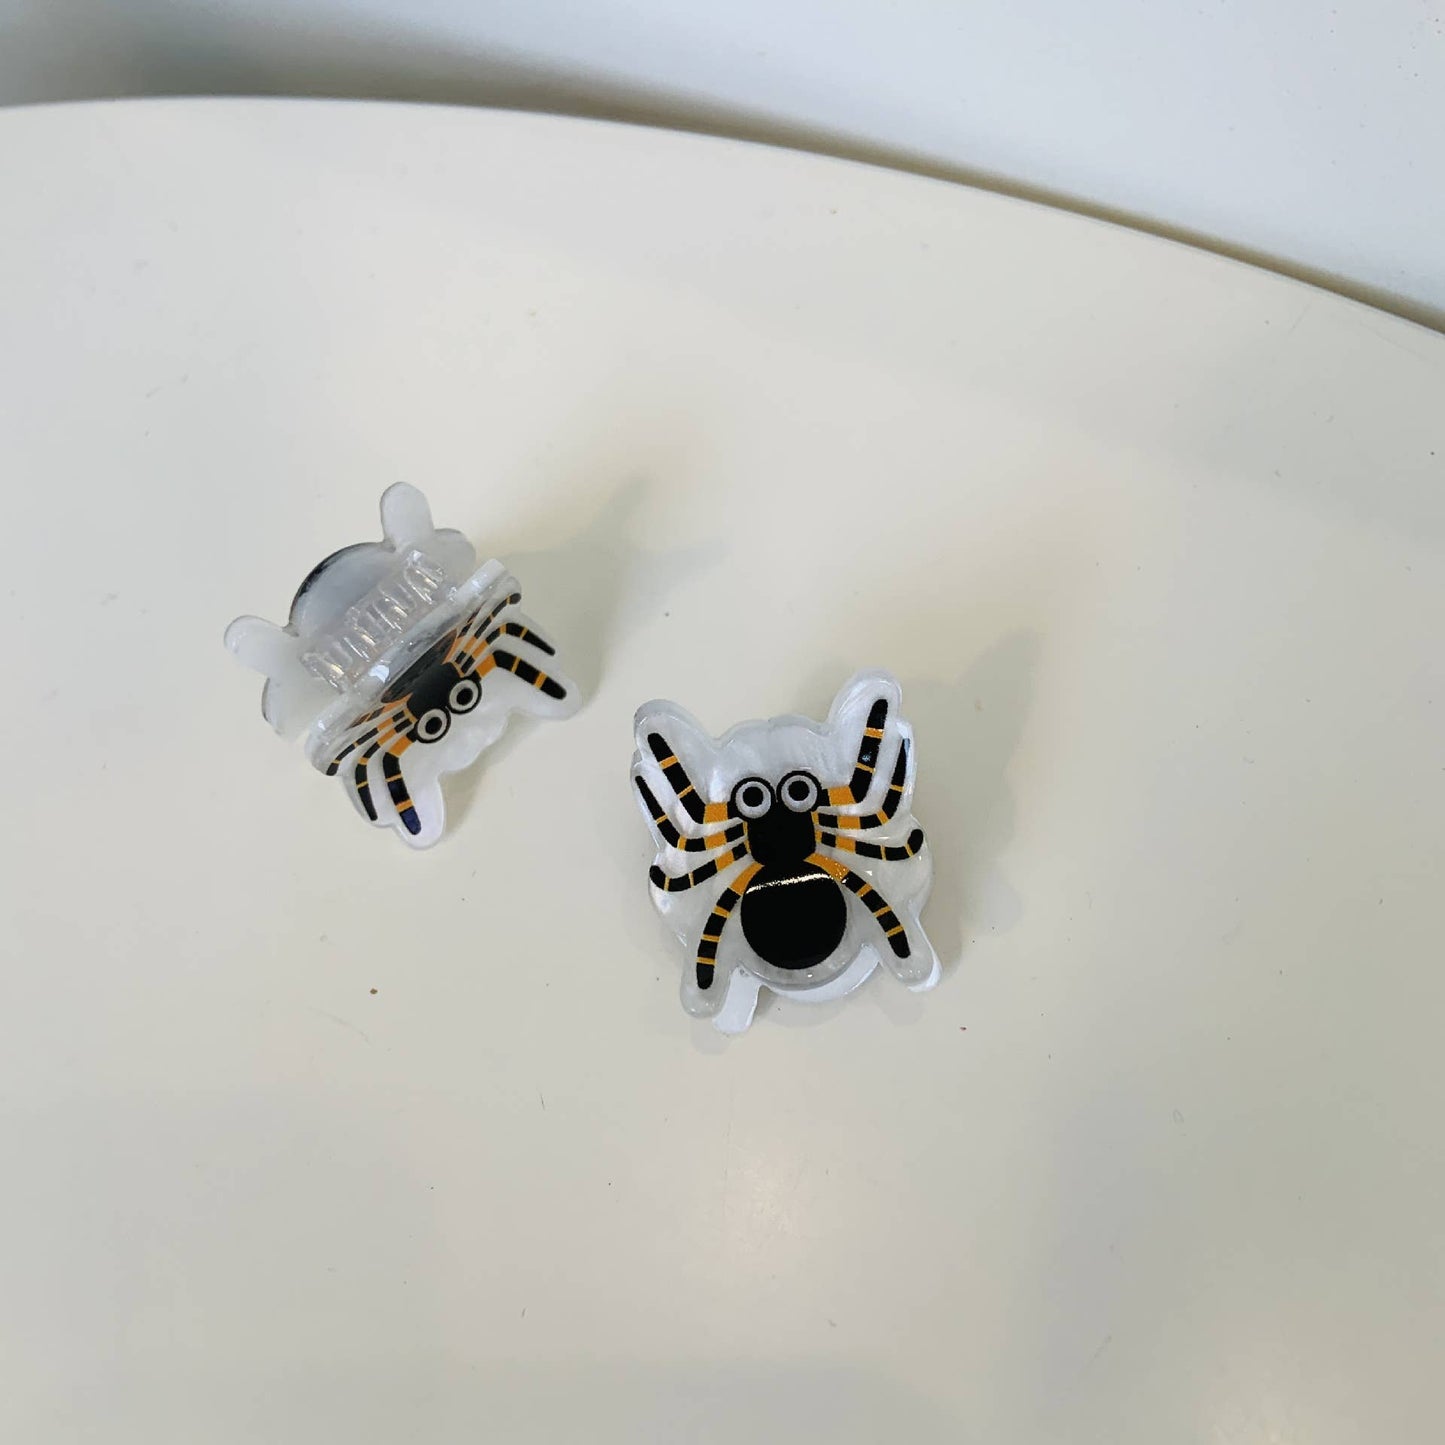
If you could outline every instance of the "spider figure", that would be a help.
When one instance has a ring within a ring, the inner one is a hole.
[[[471,713],[483,699],[483,679],[496,669],[510,673],[553,699],[566,698],[566,687],[512,651],[494,645],[500,638],[513,638],[551,656],[556,650],[535,631],[516,621],[497,621],[501,614],[520,601],[520,592],[513,592],[503,600],[477,610],[444,635],[387,685],[378,705],[354,721],[355,731],[325,769],[333,776],[347,760],[354,757],[352,790],[369,820],[378,821],[377,809],[371,794],[370,763],[380,752],[382,777],[395,811],[409,834],[417,835],[423,827],[402,772],[401,759],[414,744],[437,744],[449,733],[453,717]]]
[[[909,739],[901,737],[884,797],[875,812],[861,812],[870,794],[888,719],[888,700],[879,697],[870,708],[849,783],[825,789],[814,773],[796,768],[775,782],[749,775],[735,785],[726,801],[704,801],[661,731],[648,732],[645,742],[688,822],[680,829],[640,774],[634,780],[659,836],[676,851],[711,855],[691,872],[671,875],[655,864],[649,872],[652,885],[665,893],[692,889],[739,863],[745,864],[718,896],[703,928],[694,962],[698,987],[705,991],[713,985],[719,944],[735,910],[748,945],[765,963],[784,971],[806,970],[826,960],[842,943],[849,917],[845,889],[854,894],[872,916],[896,959],[907,959],[912,952],[907,929],[881,894],[842,859],[849,857],[896,861],[914,857],[925,844],[924,831],[915,827],[902,844],[883,843],[862,836],[885,828],[900,810],[909,778]]]

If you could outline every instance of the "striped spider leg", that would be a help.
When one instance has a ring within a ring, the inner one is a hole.
[[[908,737],[901,738],[886,792],[876,811],[868,813],[835,809],[860,809],[870,795],[887,722],[888,702],[880,697],[871,708],[849,784],[828,789],[826,796],[830,809],[813,811],[819,851],[808,858],[856,895],[878,923],[895,956],[906,959],[911,951],[906,929],[878,891],[837,857],[838,852],[875,860],[900,861],[916,856],[925,843],[923,829],[914,826],[905,842],[891,845],[852,835],[885,829],[900,809],[908,783],[910,745]]]

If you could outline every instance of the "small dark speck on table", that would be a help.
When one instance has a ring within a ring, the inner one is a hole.
[[[372,996],[378,994],[378,988],[372,987],[369,991]]]

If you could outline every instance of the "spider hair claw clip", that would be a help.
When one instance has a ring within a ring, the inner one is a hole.
[[[435,529],[425,497],[415,487],[397,482],[380,499],[383,540],[346,547],[320,562],[300,584],[284,627],[251,615],[235,619],[225,632],[226,645],[242,662],[265,675],[261,712],[277,733],[288,740],[304,734],[306,755],[317,769],[340,778],[362,815],[419,848],[435,843],[445,828],[440,778],[470,765],[500,737],[514,711],[546,718],[568,717],[580,704],[577,688],[553,667],[554,647],[519,609],[519,585],[498,560],[478,566],[475,550],[459,531]]]
[[[919,920],[933,874],[925,835],[911,813],[916,768],[912,730],[900,714],[901,688],[886,672],[863,672],[851,679],[836,697],[825,723],[789,716],[740,724],[715,740],[686,712],[669,702],[651,702],[636,713],[632,786],[657,848],[650,879],[653,901],[686,952],[683,1007],[729,1034],[749,1027],[762,986],[787,999],[821,1001],[842,996],[862,984],[880,962],[912,991],[931,989],[940,977],[940,964]]]

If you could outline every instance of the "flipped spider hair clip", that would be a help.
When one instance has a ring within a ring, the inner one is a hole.
[[[555,668],[553,644],[518,609],[521,588],[500,561],[478,564],[475,550],[459,531],[435,529],[426,498],[415,487],[397,482],[381,496],[382,541],[348,546],[321,561],[300,584],[284,627],[254,616],[237,617],[226,630],[225,644],[243,663],[265,675],[262,715],[288,741],[304,734],[306,755],[317,769],[339,777],[361,815],[377,826],[393,828],[410,846],[426,847],[438,840],[446,825],[440,778],[469,766],[502,735],[513,712],[554,719],[573,714],[581,702],[576,686]]]
[[[839,997],[860,986],[880,963],[911,991],[929,990],[940,978],[939,960],[919,920],[933,877],[926,837],[912,815],[916,765],[912,729],[900,714],[901,687],[887,672],[862,672],[844,684],[823,724],[794,715],[740,724],[716,739],[676,704],[658,700],[636,714],[632,786],[657,848],[649,879],[653,901],[685,953],[681,1003],[693,1016],[710,1017],[720,1032],[737,1033],[749,1027],[763,986],[787,1000],[819,1002]]]

